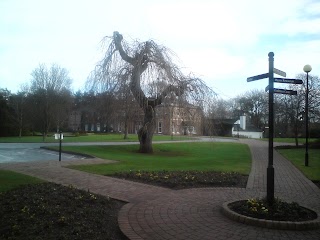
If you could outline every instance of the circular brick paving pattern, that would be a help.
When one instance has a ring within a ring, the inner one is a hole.
[[[195,239],[199,240],[206,239],[241,239],[250,240],[275,239],[279,240],[283,239],[320,239],[320,230],[296,231],[269,229],[247,225],[233,221],[222,215],[221,208],[225,202],[255,197],[266,197],[266,171],[268,158],[266,142],[254,140],[240,140],[249,145],[252,157],[252,166],[246,189],[234,188],[220,188],[194,189],[175,191],[159,187],[82,172],[64,167],[75,164],[94,164],[107,163],[107,161],[98,159],[84,159],[71,161],[55,162],[48,161],[24,163],[0,164],[0,168],[16,171],[50,181],[65,185],[72,185],[78,188],[89,190],[94,193],[129,202],[121,210],[118,218],[121,230],[131,239],[186,239],[190,240]],[[274,150],[275,186],[275,196],[289,202],[295,201],[317,212],[319,219],[320,211],[320,190],[286,159]]]
[[[300,231],[278,230],[264,228],[252,226],[236,222],[224,216],[221,212],[221,208],[224,202],[229,201],[260,196],[265,196],[265,193],[258,193],[257,191],[242,189],[212,188],[214,189],[194,189],[177,191],[175,196],[168,197],[164,196],[154,200],[133,204],[129,204],[121,210],[119,217],[119,222],[121,230],[131,239],[319,239],[320,233],[320,229],[316,230]],[[318,205],[317,199],[313,198],[309,203],[315,206]],[[290,198],[294,201],[300,201],[305,196],[301,196],[296,195],[296,199]]]

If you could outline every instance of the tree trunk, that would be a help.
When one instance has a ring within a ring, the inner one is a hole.
[[[127,114],[125,118],[124,134],[124,139],[128,139],[128,122],[129,120]]]
[[[19,119],[19,138],[23,137],[22,136],[22,124],[23,116],[21,112]]]
[[[295,144],[297,148],[298,146],[298,124],[296,119],[295,122],[294,126]]]
[[[142,153],[153,153],[152,140],[154,132],[156,127],[155,120],[155,114],[154,110],[151,106],[147,106],[147,108],[145,110],[144,124],[143,127],[139,130],[138,135],[140,146],[139,152]]]
[[[162,103],[163,99],[170,93],[175,93],[176,96],[181,96],[187,88],[188,85],[186,81],[180,86],[169,85],[153,100],[147,98],[141,87],[141,76],[148,67],[152,68],[152,62],[158,66],[154,69],[155,73],[164,71],[169,79],[181,78],[179,70],[177,71],[176,67],[169,61],[167,61],[162,53],[163,48],[159,48],[152,42],[146,42],[142,48],[138,47],[133,57],[129,56],[123,48],[122,44],[123,36],[117,32],[114,32],[113,37],[115,48],[119,53],[122,59],[123,60],[133,66],[132,71],[128,72],[130,75],[122,75],[127,77],[131,75],[130,86],[131,92],[141,108],[143,109],[145,114],[143,127],[139,129],[138,136],[140,144],[139,152],[144,153],[153,153],[152,143],[152,139],[156,126],[154,108]],[[104,68],[110,63],[109,58],[113,55],[114,51],[105,59],[103,64]],[[176,76],[176,71],[179,74]]]

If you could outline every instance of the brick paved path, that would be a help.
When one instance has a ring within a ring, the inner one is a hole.
[[[13,164],[0,164],[0,168],[13,170],[65,185],[71,184],[79,188],[128,202],[121,210],[118,219],[121,230],[131,239],[320,239],[320,230],[302,231],[294,231],[274,230],[249,226],[229,220],[220,213],[222,203],[230,200],[245,199],[252,197],[264,197],[266,189],[266,178],[267,154],[268,150],[266,142],[254,140],[241,140],[249,145],[252,153],[252,168],[246,188],[215,188],[193,189],[175,191],[153,186],[81,172],[62,167],[71,164],[80,164],[76,160],[65,162],[17,163]],[[275,196],[288,201],[295,201],[314,210],[320,215],[320,191],[312,182],[307,179],[289,162],[276,152],[274,152],[275,182]],[[90,163],[105,163],[105,160],[95,159],[81,160],[81,164],[85,162]]]

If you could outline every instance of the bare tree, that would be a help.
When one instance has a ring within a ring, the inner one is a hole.
[[[135,121],[139,120],[139,117],[144,113],[141,113],[141,110],[136,101],[135,101],[133,96],[128,85],[123,84],[115,94],[117,98],[116,104],[117,105],[113,108],[116,109],[116,114],[118,117],[117,121],[118,120],[121,124],[123,128],[124,139],[128,139],[128,134],[130,126],[130,121],[135,120]]]
[[[294,85],[290,85],[285,88],[299,92],[297,95],[289,95],[275,94],[275,132],[276,136],[286,137],[294,137],[295,139],[296,146],[298,146],[298,138],[301,133],[303,113],[304,95],[302,86]]]
[[[247,92],[241,96],[240,96],[235,99],[239,105],[240,111],[249,115],[251,122],[255,127],[260,128],[260,129],[264,127],[267,121],[267,114],[268,104],[267,95],[264,91],[258,90],[253,90]]]
[[[113,91],[125,82],[129,87],[135,99],[144,113],[144,123],[138,134],[140,145],[140,153],[153,153],[152,142],[153,135],[156,127],[155,120],[155,107],[161,104],[170,93],[174,93],[177,98],[184,96],[190,103],[194,103],[199,100],[204,100],[204,98],[210,96],[213,92],[202,80],[191,75],[184,75],[181,70],[172,60],[173,54],[170,50],[163,46],[157,44],[151,40],[144,42],[135,41],[129,45],[118,32],[114,32],[112,37],[108,37],[103,40],[108,40],[109,45],[104,57],[97,65],[87,83],[90,88],[99,91]],[[160,81],[163,84],[153,84]]]
[[[29,96],[32,100],[34,107],[34,111],[35,121],[40,121],[42,127],[43,137],[44,141],[50,128],[55,124],[58,130],[67,117],[68,108],[71,107],[71,94],[70,89],[71,83],[71,79],[69,78],[67,70],[53,63],[50,68],[47,68],[45,64],[40,64],[38,68],[34,69],[31,74],[32,78],[30,86],[30,96]]]
[[[27,93],[26,91],[21,91],[11,97],[11,103],[15,111],[17,120],[17,123],[19,131],[19,138],[21,138],[25,121],[24,122],[25,109]]]
[[[12,96],[11,92],[9,90],[0,88],[0,135],[1,137],[6,136],[11,136],[15,134],[16,126],[16,117],[14,109],[10,104],[10,99]]]
[[[308,95],[308,100],[309,118],[310,122],[319,122],[320,120],[320,79],[318,76],[312,75],[310,73],[308,80],[308,86],[309,90]],[[299,74],[295,77],[298,79],[302,79],[303,80],[302,91],[303,89],[302,93],[305,97],[306,91],[306,74]],[[304,105],[305,107],[305,102]]]

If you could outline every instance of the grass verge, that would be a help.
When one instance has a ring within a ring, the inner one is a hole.
[[[305,149],[303,148],[293,148],[291,149],[278,149],[277,151],[290,161],[309,179],[313,181],[320,181],[320,149],[309,149],[308,154],[309,152],[309,166],[307,167],[303,164],[305,164]]]
[[[295,143],[295,138],[273,138],[274,142],[285,143]],[[305,140],[307,139],[304,138],[298,138],[298,143],[301,144],[305,144]],[[311,142],[315,142],[319,140],[316,138],[310,138],[308,140],[311,144]],[[270,139],[268,138],[263,138],[260,140],[267,141]]]
[[[87,135],[82,135],[78,136],[68,135],[64,136],[63,142],[138,142],[138,138],[137,134],[129,134],[127,139],[123,139],[124,135],[122,134],[91,134]],[[43,136],[24,136],[20,138],[18,137],[0,137],[0,143],[43,143]],[[194,139],[194,137],[184,136],[179,136],[159,135],[154,135],[153,141],[170,141],[189,140]],[[53,142],[57,142],[59,141],[54,139],[54,135],[53,133],[46,138],[45,142],[49,143]]]
[[[142,154],[137,152],[138,146],[136,145],[106,146],[81,146],[77,147],[65,146],[64,150],[82,153],[92,155],[103,159],[118,160],[119,162],[115,164],[83,165],[77,166],[72,166],[72,168],[93,173],[104,175],[110,175],[117,172],[122,172],[137,171],[141,170],[146,171],[191,171],[207,171],[230,172],[236,172],[247,175],[250,171],[251,165],[251,157],[249,148],[246,144],[232,143],[213,143],[197,142],[185,143],[154,144],[154,154]]]
[[[16,188],[22,185],[40,183],[44,181],[34,177],[33,177],[22,174],[7,170],[0,170],[0,192],[8,191],[8,190]]]

